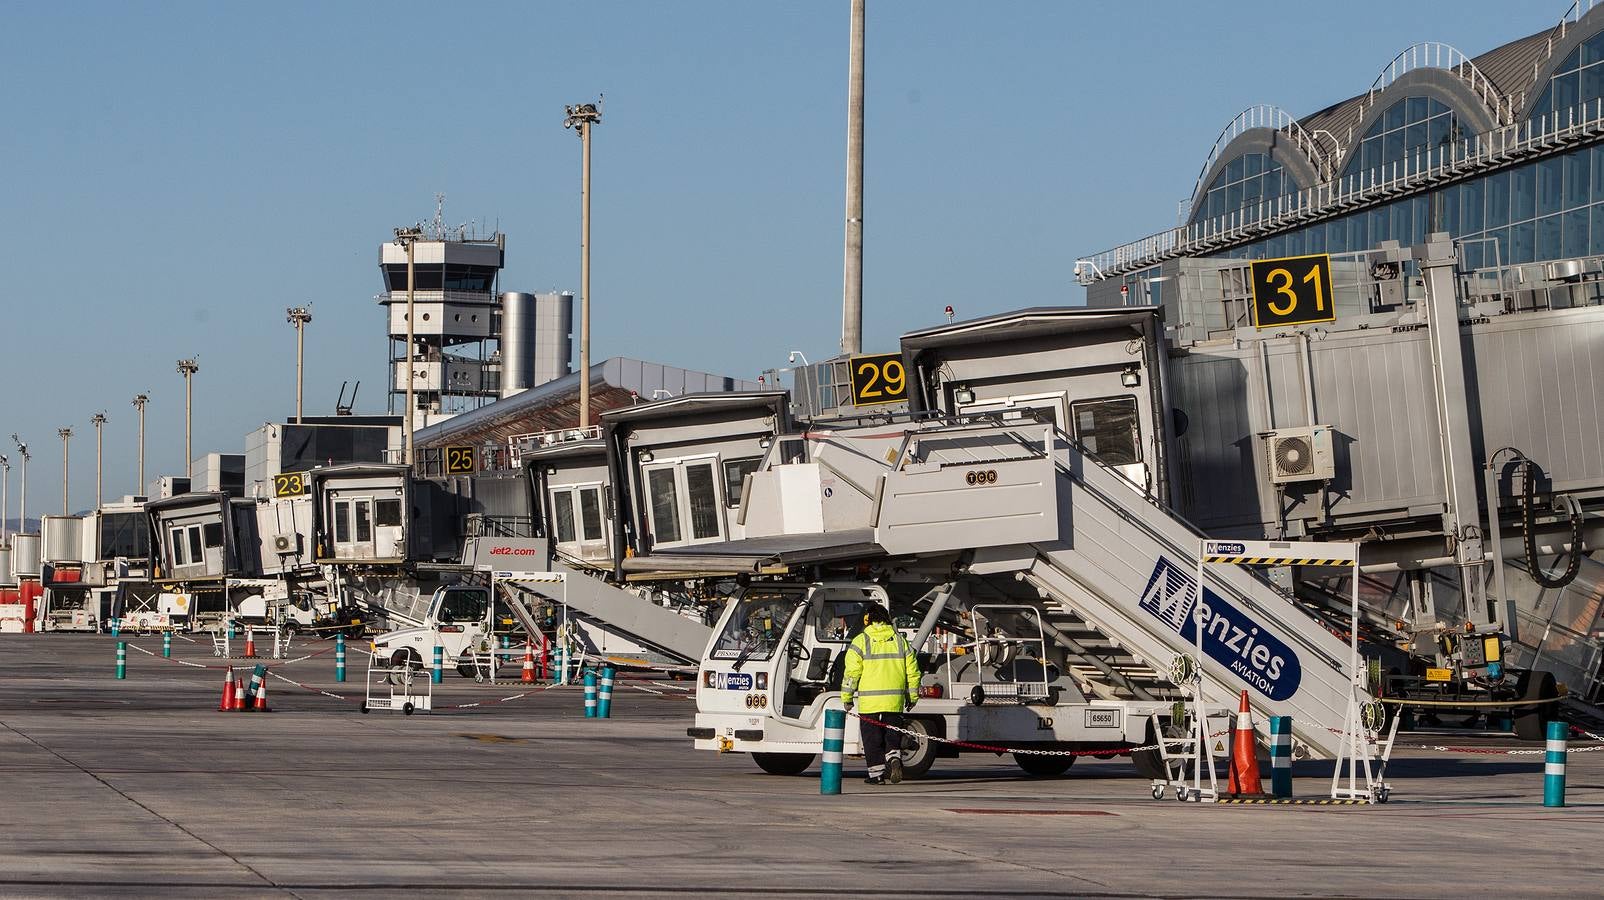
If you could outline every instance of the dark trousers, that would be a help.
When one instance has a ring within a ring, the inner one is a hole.
[[[889,751],[897,753],[899,759],[904,745],[904,734],[877,726],[876,722],[897,727],[906,727],[906,717],[900,713],[862,713],[860,725],[861,742],[864,757],[870,776],[882,774]]]

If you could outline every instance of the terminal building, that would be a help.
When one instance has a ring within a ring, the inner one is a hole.
[[[1586,0],[1573,5],[1556,26],[1473,57],[1443,43],[1410,45],[1382,68],[1367,89],[1334,105],[1298,118],[1274,106],[1253,106],[1232,119],[1207,153],[1189,198],[1181,202],[1176,226],[1078,260],[1075,270],[1092,306],[1161,304],[1169,309],[1171,325],[1201,324],[1178,308],[1184,280],[1212,268],[1183,264],[1181,260],[1245,260],[1368,250],[1388,240],[1415,246],[1431,232],[1446,232],[1458,243],[1463,268],[1512,276],[1510,267],[1604,255],[1604,12]]]

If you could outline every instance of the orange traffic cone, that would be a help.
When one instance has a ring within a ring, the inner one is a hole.
[[[245,691],[243,680],[237,678],[234,683],[232,703],[230,707],[231,711],[243,711],[246,709],[245,700]]]
[[[247,628],[244,653],[245,658],[256,658],[256,650],[253,632]]]
[[[1232,754],[1229,768],[1228,793],[1237,796],[1264,796],[1257,760],[1255,734],[1247,691],[1242,690],[1239,708],[1232,733]]]
[[[522,666],[521,681],[525,683],[531,683],[536,682],[534,666],[534,661],[531,642],[526,639],[526,650]]]
[[[264,713],[271,711],[267,702],[267,690],[265,679],[257,686],[253,708],[255,712]]]
[[[231,711],[234,707],[235,694],[233,670],[230,666],[226,671],[224,684],[218,711]]]

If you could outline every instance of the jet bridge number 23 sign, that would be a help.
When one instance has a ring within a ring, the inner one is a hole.
[[[1256,329],[1334,321],[1335,317],[1329,254],[1318,254],[1276,259],[1253,261],[1251,265],[1253,318]]]

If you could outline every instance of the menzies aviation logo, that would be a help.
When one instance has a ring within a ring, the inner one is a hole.
[[[1295,653],[1282,641],[1214,592],[1206,589],[1203,608],[1195,619],[1191,614],[1196,601],[1196,583],[1192,574],[1161,557],[1141,598],[1141,607],[1162,621],[1189,643],[1195,643],[1197,620],[1205,622],[1202,647],[1207,654],[1271,700],[1285,700],[1296,692],[1301,681],[1301,666]]]

